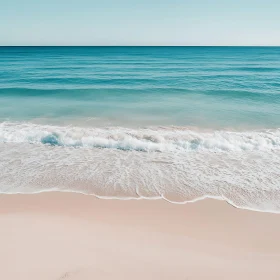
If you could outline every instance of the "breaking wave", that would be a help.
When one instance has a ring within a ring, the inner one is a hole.
[[[223,151],[227,152],[250,151],[271,151],[280,149],[280,129],[261,131],[245,131],[241,132],[229,131],[219,131],[203,132],[180,127],[168,127],[135,129],[131,129],[119,127],[103,128],[70,127],[64,127],[44,125],[40,125],[29,123],[14,123],[4,122],[0,124],[0,142],[5,143],[19,143],[42,144],[54,146],[90,148],[98,148],[117,149],[127,151],[158,152],[178,152],[201,151],[219,152]]]
[[[194,129],[178,127],[164,127],[133,129],[120,127],[100,128],[51,126],[28,123],[2,122],[0,126],[0,193],[34,193],[48,191],[65,191],[96,195],[103,198],[139,199],[156,199],[160,198],[177,203],[195,201],[202,198],[210,197],[225,200],[237,207],[261,211],[280,212],[280,129],[261,131],[201,131]]]

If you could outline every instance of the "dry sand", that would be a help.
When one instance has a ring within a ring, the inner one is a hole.
[[[184,280],[201,279],[280,279],[280,214],[261,213],[236,209],[222,201],[207,200],[183,205],[177,205],[162,201],[134,201],[100,200],[95,197],[68,193],[44,193],[33,195],[0,195],[0,280],[66,280],[135,279],[147,280],[180,279]]]

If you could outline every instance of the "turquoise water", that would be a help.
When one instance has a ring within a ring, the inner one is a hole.
[[[2,47],[0,51],[0,120],[21,121],[35,121],[71,124],[74,120],[85,126],[89,122],[95,125],[121,125],[137,127],[141,126],[160,125],[191,126],[209,128],[280,128],[280,48],[220,47],[48,47],[15,48]]]
[[[174,202],[186,202],[208,197],[223,199],[238,207],[263,211],[280,212],[280,172],[277,167],[280,163],[280,48],[274,47],[0,47],[0,193],[30,193],[53,190],[82,192],[103,197],[165,199]]]

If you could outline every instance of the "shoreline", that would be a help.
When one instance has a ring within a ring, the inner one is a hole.
[[[214,196],[206,195],[189,200],[181,201],[173,201],[167,198],[163,195],[156,197],[150,197],[140,196],[136,197],[114,196],[105,196],[94,194],[85,193],[81,191],[65,190],[60,190],[53,188],[52,189],[39,191],[30,192],[26,193],[22,192],[8,193],[10,192],[2,193],[0,191],[0,196],[3,195],[29,195],[27,196],[33,195],[37,195],[45,193],[48,194],[56,194],[65,193],[88,196],[95,197],[93,198],[102,200],[131,201],[159,201],[161,200],[172,204],[179,205],[183,205],[190,204],[206,200],[212,200],[225,202],[225,203],[234,208],[241,210],[256,212],[260,213],[275,214],[280,214],[280,210],[279,212],[271,210],[262,210],[254,208],[244,207],[240,207],[236,205],[231,201],[225,197],[218,196]]]
[[[0,194],[0,261],[2,265],[0,277],[4,279],[38,280],[63,279],[74,280],[107,279],[223,279],[227,274],[227,279],[263,279],[268,275],[273,279],[278,279],[280,258],[280,244],[278,240],[280,233],[280,218],[279,214],[256,212],[235,208],[222,201],[207,199],[195,203],[179,204],[169,203],[163,200],[113,200],[99,199],[89,195],[61,192],[51,192],[36,194]]]

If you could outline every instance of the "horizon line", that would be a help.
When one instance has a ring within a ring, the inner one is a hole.
[[[0,45],[0,47],[280,47],[280,45]]]

